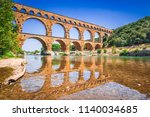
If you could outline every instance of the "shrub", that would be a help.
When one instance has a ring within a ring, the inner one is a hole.
[[[107,51],[108,50],[104,49],[104,53],[107,53]]]
[[[100,49],[98,49],[97,52],[99,54],[101,54],[102,50]]]
[[[124,50],[121,52],[120,51],[120,56],[128,56],[129,53],[126,49]]]
[[[58,53],[62,56],[66,56],[68,55],[64,52],[60,53]]]
[[[11,52],[6,52],[4,56],[2,57],[5,58],[11,58],[16,57],[14,53],[10,51]]]

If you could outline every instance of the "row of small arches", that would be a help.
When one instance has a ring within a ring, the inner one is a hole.
[[[107,33],[111,33],[111,31],[104,29],[96,27],[83,24],[75,22],[76,21],[70,21],[72,20],[67,21],[66,19],[57,18],[53,16],[50,16],[50,17],[46,14],[43,15],[39,12],[35,14],[36,13],[32,10],[31,9],[28,13],[27,10],[23,8],[20,10],[18,10],[18,8],[14,6],[13,9],[14,11],[18,11],[22,13],[25,13],[30,15],[34,15],[39,17],[43,17],[47,19],[56,20],[60,22],[62,22],[70,24],[75,25],[86,28],[97,30],[102,31]]]

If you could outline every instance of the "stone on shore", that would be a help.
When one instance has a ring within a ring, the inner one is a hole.
[[[12,83],[13,82],[14,82],[24,75],[25,71],[25,60],[21,58],[10,58],[12,59],[8,59],[0,60],[0,68],[9,67],[13,69],[13,72],[11,76],[5,79],[5,81],[1,84],[7,85]]]

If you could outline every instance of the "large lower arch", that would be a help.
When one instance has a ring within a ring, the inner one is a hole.
[[[84,46],[84,50],[91,50],[89,51],[93,50],[93,48],[92,44],[88,43],[87,42]]]
[[[61,47],[60,48],[61,51],[66,51],[67,49],[66,43],[62,40],[55,40],[53,43],[53,44],[56,43],[58,44],[59,43]]]
[[[76,50],[81,51],[82,49],[80,48],[82,48],[79,42],[75,41],[73,41],[72,44],[74,45],[75,49]]]
[[[57,24],[53,24],[52,29],[52,37],[58,37],[65,38],[66,36],[65,32],[66,32],[65,28],[62,24],[56,23]]]
[[[47,51],[46,41],[45,43],[43,40],[43,39],[36,37],[30,37],[26,39],[25,40],[22,46],[22,49],[25,50],[25,48],[29,49],[31,52],[32,49],[30,48],[36,48],[34,47],[39,46],[36,42],[35,44],[34,41],[32,43],[28,42],[27,44],[28,44],[30,45],[25,45],[27,41],[30,40],[36,40],[40,42],[42,46],[39,51]],[[38,45],[36,45],[36,44],[37,44]],[[27,47],[24,47],[25,46]]]
[[[40,20],[41,19],[35,18],[29,18],[27,19],[26,19],[24,23],[22,25],[22,33],[36,34],[39,35],[47,35],[47,29],[45,23]]]
[[[99,44],[98,43],[95,47],[95,50],[101,49],[101,45]]]

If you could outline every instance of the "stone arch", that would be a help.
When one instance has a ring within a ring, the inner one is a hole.
[[[79,29],[76,27],[72,27],[74,28],[71,28],[69,32],[70,36],[70,39],[75,39],[79,40],[81,38],[81,34]]]
[[[34,11],[30,10],[29,13],[31,15],[35,15]]]
[[[28,32],[26,31],[24,32],[23,27],[25,25],[26,21],[31,20],[36,20],[36,21],[41,23],[43,25],[40,25],[44,27],[43,28],[45,31],[44,30],[43,34],[42,33],[38,35],[46,35],[47,35],[47,30],[46,23],[44,23],[41,19],[37,18],[32,17],[34,18],[31,17],[29,18],[27,18],[22,24],[22,31],[23,33],[30,33],[30,31]],[[36,34],[38,33],[34,33],[32,34]]]
[[[42,17],[42,15],[39,11],[36,15],[36,16],[41,17]]]
[[[93,47],[91,43],[85,43],[84,46],[84,50],[93,50]]]
[[[66,51],[67,49],[67,47],[66,43],[62,40],[54,40],[57,42],[61,45],[61,49],[62,51]]]
[[[25,38],[24,42],[22,43],[24,44],[26,40],[33,39],[38,40],[42,45],[44,49],[45,52],[48,48],[47,49],[47,44],[44,40],[40,38],[35,36],[32,36],[30,37]],[[22,46],[23,46],[23,45],[22,44]]]
[[[65,38],[66,36],[66,30],[64,25],[60,23],[56,23],[52,25],[52,30],[51,28],[52,32],[52,37],[56,37]],[[55,28],[55,26],[56,26],[56,27]]]
[[[95,32],[94,38],[94,42],[100,43],[101,41],[101,36],[99,32]]]
[[[96,44],[95,49],[96,50],[100,49],[101,47],[101,45],[100,44]]]
[[[72,42],[72,43],[75,47],[76,50],[81,51],[82,49],[81,44],[79,42],[75,41]]]
[[[53,16],[50,17],[51,20],[55,20],[55,17]]]
[[[19,11],[22,13],[27,13],[26,9],[23,8]]]
[[[12,9],[13,11],[17,11],[19,9],[15,6],[13,6]]]
[[[87,30],[85,30],[83,34],[85,42],[86,41],[91,41],[92,39],[92,35],[91,31]]]
[[[44,18],[48,19],[49,18],[47,14],[46,15],[45,13]]]
[[[108,37],[108,34],[106,33],[105,32],[102,38],[104,43],[104,40],[105,42]]]

